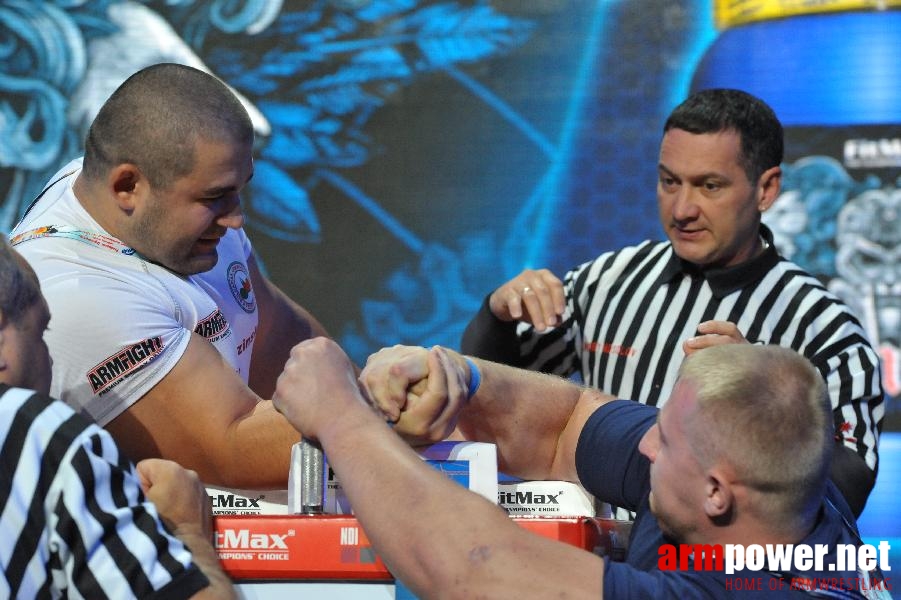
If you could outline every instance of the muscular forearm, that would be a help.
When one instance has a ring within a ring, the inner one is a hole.
[[[499,466],[506,473],[529,479],[560,479],[575,480],[573,437],[577,439],[583,421],[573,418],[584,392],[588,391],[562,378],[478,360],[482,381],[478,392],[461,411],[457,428],[468,440],[493,442],[497,445]],[[590,394],[600,397],[595,391]]]
[[[263,489],[286,488],[290,466],[291,447],[302,438],[299,434],[273,407],[271,401],[261,401],[249,416],[236,422],[226,436],[233,441],[227,447],[230,451],[228,456],[219,461],[220,476],[218,482],[206,481],[236,488],[250,488]]]
[[[479,311],[468,324],[463,335],[461,345],[461,351],[465,354],[508,365],[523,366],[519,348],[519,343],[516,333],[516,321],[505,322],[496,318],[491,312],[486,299]]]
[[[600,597],[603,563],[596,555],[533,535],[519,528],[496,506],[450,481],[428,466],[368,410],[360,408],[327,425],[318,435],[357,516],[375,547],[393,572],[421,597],[433,597],[438,594],[448,597]],[[440,540],[440,551],[435,551],[435,540]]]
[[[121,447],[134,460],[157,457],[172,460],[196,472],[204,483],[234,488],[255,489],[286,489],[290,462],[291,447],[300,439],[300,434],[274,409],[269,401],[258,402],[251,411],[243,414],[225,415],[210,413],[191,413],[181,414],[177,411],[166,411],[152,404],[141,401],[106,426]],[[210,390],[211,397],[216,398],[217,390]]]

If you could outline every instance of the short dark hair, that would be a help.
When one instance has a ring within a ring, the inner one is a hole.
[[[15,253],[4,236],[0,236],[0,281],[0,317],[16,325],[28,310],[42,298],[40,287],[37,277],[21,256]]]
[[[174,181],[192,172],[195,162],[194,149],[198,139],[219,142],[252,142],[254,131],[249,115],[235,94],[219,79],[199,69],[175,63],[160,63],[138,71],[123,82],[104,104],[90,127],[85,143],[84,174],[91,179],[102,177],[106,170],[123,163],[134,163],[154,187],[167,189]]]
[[[765,171],[782,163],[784,152],[784,136],[782,126],[774,111],[762,100],[743,91],[732,89],[706,89],[693,94],[673,110],[664,125],[664,134],[671,129],[679,129],[695,134],[702,134],[733,130],[739,134],[741,145],[740,162],[750,182],[754,184]]]

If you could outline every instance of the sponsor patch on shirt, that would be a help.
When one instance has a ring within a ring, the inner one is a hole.
[[[162,352],[164,348],[161,337],[154,337],[138,342],[119,351],[103,360],[90,370],[86,375],[91,385],[92,390],[95,395],[102,395],[117,385],[132,373],[136,371],[151,361]]]
[[[608,342],[585,342],[583,345],[584,350],[591,352],[599,352],[611,355],[629,357],[637,355],[637,348]]]
[[[250,348],[254,341],[257,330],[257,328],[254,328],[253,332],[246,338],[237,346],[237,350],[238,356],[242,354]]]
[[[215,311],[202,320],[197,323],[194,332],[200,335],[210,342],[214,343],[229,336],[231,332],[228,321],[218,308]]]
[[[253,313],[255,309],[255,299],[249,275],[244,264],[236,260],[230,264],[227,270],[227,280],[232,293],[235,299],[244,311],[248,313]]]

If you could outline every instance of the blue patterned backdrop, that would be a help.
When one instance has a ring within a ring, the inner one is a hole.
[[[465,323],[490,289],[527,266],[550,266],[560,271],[603,250],[658,234],[647,212],[653,209],[654,164],[662,117],[686,93],[691,66],[714,34],[708,3],[646,1],[438,2],[423,0],[338,0],[310,2],[236,0],[143,2],[117,0],[40,2],[6,0],[0,1],[4,62],[0,82],[6,110],[0,124],[0,184],[4,193],[0,226],[6,230],[56,167],[81,152],[82,135],[99,105],[128,73],[166,59],[205,67],[225,80],[244,98],[258,125],[256,175],[243,201],[253,239],[271,277],[318,316],[358,362],[381,346],[400,342],[456,346]]]
[[[889,421],[898,427],[901,279],[899,275],[901,140],[898,94],[901,47],[897,10],[838,26],[834,15],[718,30],[709,0],[307,0],[56,0],[0,0],[0,229],[7,231],[53,171],[81,152],[83,133],[100,104],[127,75],[148,64],[173,60],[209,69],[232,86],[250,110],[257,128],[256,174],[243,199],[250,233],[270,277],[317,316],[359,364],[375,349],[396,343],[457,345],[464,325],[489,291],[525,267],[548,266],[559,274],[602,251],[660,236],[654,198],[657,150],[664,116],[695,86],[725,83],[757,92],[773,104],[791,128],[785,194],[771,223],[784,252],[840,289],[867,290],[868,330],[881,346],[890,391]],[[873,138],[885,138],[886,171],[854,170],[820,153],[840,132],[817,126],[839,124],[878,126]],[[835,124],[812,108],[835,109],[835,90],[846,92],[856,115],[875,115],[861,124],[844,113]],[[869,524],[901,536],[901,524],[886,506]],[[898,485],[897,469],[884,460],[879,486]],[[837,53],[802,54],[828,43]],[[840,262],[842,244],[860,253]]]

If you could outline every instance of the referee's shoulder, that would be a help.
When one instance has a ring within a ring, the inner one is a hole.
[[[811,273],[792,261],[784,257],[780,257],[780,261],[776,263],[772,269],[780,278],[783,283],[786,287],[791,286],[799,288],[804,287],[811,287],[815,288],[820,292],[832,297],[839,299],[828,288],[822,279]]]
[[[651,257],[655,259],[670,255],[667,251],[670,246],[668,242],[656,240],[646,240],[638,244],[604,251],[596,257],[573,268],[571,272],[588,270],[602,265],[608,267],[618,264],[628,264],[637,259],[642,260]]]
[[[63,401],[54,398],[46,394],[32,390],[0,384],[0,413],[4,421],[21,424],[30,423],[39,423],[41,428],[45,430],[60,428],[65,424],[70,437],[74,438],[86,430],[95,427],[100,428],[93,421],[86,416],[77,412]]]

